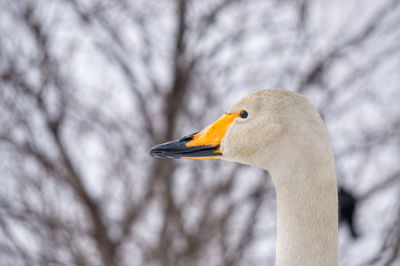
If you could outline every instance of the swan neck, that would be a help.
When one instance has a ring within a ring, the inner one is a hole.
[[[302,163],[293,168],[287,167],[283,170],[271,174],[273,180],[276,188],[277,196],[277,239],[276,262],[276,266],[305,265],[334,265],[338,266],[338,207],[337,190],[333,158],[317,163],[318,167],[313,167],[313,164]]]

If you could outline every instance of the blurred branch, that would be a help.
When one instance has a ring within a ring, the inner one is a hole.
[[[241,1],[242,0],[222,0],[212,8],[211,11],[206,14],[200,19],[201,23],[200,27],[197,31],[199,38],[199,39],[204,38],[204,36],[209,30],[216,22],[219,14],[230,6]]]
[[[386,236],[379,250],[374,257],[361,265],[375,265],[379,262],[381,262],[381,265],[387,266],[394,265],[393,263],[399,258],[400,246],[400,204],[397,208],[397,214],[390,228],[386,232]],[[388,252],[390,255],[386,256]]]
[[[311,84],[320,84],[322,81],[322,77],[326,71],[328,67],[332,65],[336,61],[342,57],[345,50],[355,46],[359,45],[367,40],[371,36],[379,30],[382,23],[389,13],[394,11],[400,2],[396,0],[392,0],[387,3],[378,11],[373,15],[362,29],[356,34],[336,45],[321,58],[313,64],[313,66],[304,74],[304,78],[300,81],[296,91],[300,93],[304,93],[308,89]]]
[[[252,211],[250,213],[246,223],[245,228],[235,251],[230,257],[226,258],[224,265],[227,266],[240,265],[244,254],[246,250],[250,245],[254,239],[255,230],[256,228],[257,218],[261,209],[264,199],[267,194],[266,178],[262,185],[258,186],[253,192],[248,199],[253,205]]]
[[[382,191],[384,189],[388,188],[388,187],[393,185],[396,181],[400,181],[400,171],[398,171],[390,175],[383,181],[372,187],[361,195],[356,198],[361,202],[364,201],[372,197],[377,193]]]
[[[52,118],[45,104],[43,97],[43,88],[47,85],[47,81],[42,84],[43,87],[38,91],[32,88],[26,83],[22,81],[22,76],[9,81],[17,81],[13,87],[20,88],[32,98],[36,101],[38,109],[44,117],[47,128],[53,137],[60,153],[60,161],[64,165],[66,172],[64,180],[70,185],[84,204],[87,210],[92,223],[94,227],[93,235],[96,240],[97,245],[105,265],[117,265],[114,259],[114,255],[115,246],[108,236],[105,224],[101,217],[101,213],[96,202],[91,197],[82,183],[82,177],[73,164],[71,159],[67,152],[64,144],[61,138],[60,128],[65,115],[65,109],[59,112],[60,116],[56,118]],[[32,17],[32,12],[33,6],[28,5],[23,19],[27,26],[34,34],[35,38],[38,42],[38,46],[43,53],[43,60],[39,63],[43,69],[52,69],[52,72],[44,71],[44,77],[50,76],[55,80],[59,81],[58,74],[52,66],[46,43],[48,38],[40,23],[35,21]],[[25,144],[25,149],[35,156],[46,168],[54,170],[55,168],[44,156],[37,151],[33,150],[31,146]],[[60,82],[56,82],[60,91],[65,90]]]

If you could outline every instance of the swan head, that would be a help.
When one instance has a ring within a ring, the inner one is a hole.
[[[150,151],[151,155],[158,157],[169,158],[210,159],[222,159],[250,165],[271,171],[270,167],[276,167],[283,161],[290,163],[290,159],[300,158],[308,149],[314,148],[318,149],[325,148],[329,151],[329,144],[322,120],[316,110],[305,97],[289,91],[277,89],[269,89],[256,92],[244,97],[234,105],[223,115],[218,120],[201,131],[182,138],[155,146]]]

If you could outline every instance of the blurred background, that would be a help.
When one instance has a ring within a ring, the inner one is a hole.
[[[275,192],[267,172],[245,166],[216,160],[163,160],[150,157],[148,150],[152,145],[198,131],[217,118],[244,95],[266,88],[285,88],[306,95],[319,110],[327,126],[336,158],[338,183],[341,188],[340,265],[400,265],[400,0],[344,0],[97,0],[0,0],[0,265],[105,265],[109,266],[138,265],[273,265],[275,256],[276,220]]]

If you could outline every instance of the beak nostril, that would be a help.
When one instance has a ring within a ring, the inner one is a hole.
[[[195,133],[194,133],[190,135],[185,136],[180,139],[179,138],[179,142],[188,142],[192,140],[193,140],[195,134],[199,133],[197,132]]]

